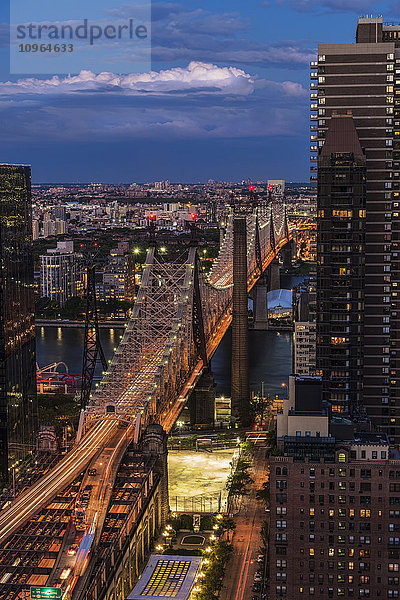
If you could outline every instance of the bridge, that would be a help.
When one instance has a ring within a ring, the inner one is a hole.
[[[184,255],[171,264],[157,252],[156,244],[152,244],[148,251],[141,284],[131,317],[121,341],[100,384],[92,395],[90,405],[82,414],[77,442],[70,452],[38,482],[14,500],[10,507],[0,514],[0,545],[4,546],[5,541],[58,494],[72,484],[85,472],[81,488],[93,483],[88,471],[96,471],[96,495],[90,506],[91,522],[86,524],[90,533],[90,547],[85,547],[86,557],[97,544],[120,462],[130,443],[138,443],[141,429],[152,423],[159,423],[166,432],[170,431],[190,394],[231,323],[234,312],[235,263],[234,254],[241,259],[235,268],[245,265],[244,296],[247,303],[247,294],[282,249],[296,237],[296,231],[288,225],[285,206],[279,203],[262,203],[258,206],[243,206],[232,211],[218,257],[208,275],[201,270],[196,243],[181,251]],[[238,224],[242,234],[243,248],[236,248]],[[164,490],[162,503],[167,510],[168,491]],[[244,321],[247,328],[247,307]]]

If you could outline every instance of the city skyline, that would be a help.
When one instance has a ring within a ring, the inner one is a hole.
[[[318,41],[338,41],[333,32],[340,31],[340,41],[351,42],[357,17],[368,12],[386,15],[384,19],[399,19],[400,13],[394,3],[356,0],[348,3],[332,0],[317,2],[254,2],[244,7],[238,2],[219,2],[217,8],[208,0],[200,7],[190,0],[179,2],[153,2],[152,72],[137,77],[133,72],[122,76],[112,73],[100,78],[93,73],[85,72],[71,78],[61,75],[55,79],[47,75],[18,76],[9,74],[5,6],[0,9],[3,42],[0,46],[0,108],[3,125],[0,161],[32,164],[33,182],[144,181],[163,179],[190,182],[212,179],[235,180],[248,177],[257,181],[273,177],[297,181],[307,181],[308,167],[307,147],[308,63],[315,58]],[[121,1],[121,16],[128,14]]]

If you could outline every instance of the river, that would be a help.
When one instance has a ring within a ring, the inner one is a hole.
[[[282,382],[288,384],[288,377],[291,372],[292,358],[292,332],[256,331],[249,330],[249,339],[250,386],[252,391],[260,391],[261,382],[264,381],[265,393],[274,396],[282,391]],[[66,362],[70,373],[80,374],[82,369],[82,359],[84,335],[84,328],[51,327],[39,326],[37,330],[37,361],[40,367],[56,362]],[[229,330],[222,341],[212,361],[212,368],[217,386],[217,395],[230,396],[231,362],[231,331]],[[106,358],[110,359],[123,333],[123,329],[101,329],[101,339]],[[288,288],[292,285],[299,282],[300,278],[291,278],[283,281]],[[103,368],[98,364],[96,373],[99,377]]]
[[[265,382],[265,392],[274,395],[282,391],[281,382],[287,383],[291,368],[291,332],[259,331],[249,330],[249,339],[250,386],[252,390],[259,391],[261,382]],[[40,368],[55,362],[65,362],[71,374],[80,374],[82,369],[82,359],[84,336],[84,328],[53,327],[39,326],[37,330],[37,361]],[[212,361],[212,368],[217,386],[217,395],[229,396],[230,392],[231,364],[231,330],[229,330],[222,341]],[[101,339],[106,358],[111,358],[114,349],[118,344],[120,337],[123,333],[123,329],[101,329]],[[103,368],[98,364],[96,373],[99,377]]]

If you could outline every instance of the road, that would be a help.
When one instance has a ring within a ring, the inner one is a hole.
[[[36,483],[12,503],[10,507],[0,513],[0,544],[4,543],[6,539],[44,506],[59,492],[65,488],[85,470],[92,459],[99,450],[107,446],[112,437],[116,435],[117,422],[112,420],[105,420],[92,427],[77,445],[52,469]],[[119,437],[124,438],[127,433],[121,429]]]
[[[239,513],[235,516],[236,528],[233,538],[233,553],[227,567],[220,598],[220,600],[250,600],[255,595],[259,598],[259,594],[253,591],[254,576],[260,565],[256,562],[262,545],[261,534],[261,529],[266,518],[264,504],[256,500],[256,491],[261,488],[266,478],[266,469],[265,448],[256,449],[253,477],[254,481],[249,496],[243,498]]]

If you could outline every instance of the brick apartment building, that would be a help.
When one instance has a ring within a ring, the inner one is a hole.
[[[314,597],[324,600],[330,598],[399,598],[400,540],[400,454],[388,444],[386,433],[355,432],[351,422],[331,417],[319,401],[320,383],[317,378],[297,378],[291,377],[289,399],[284,402],[283,414],[278,415],[278,439],[279,455],[270,458],[270,543],[269,552],[270,574],[270,600],[283,597],[293,600]]]

